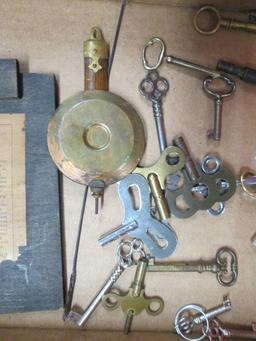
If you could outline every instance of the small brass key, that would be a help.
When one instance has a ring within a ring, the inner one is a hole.
[[[116,293],[112,292],[105,294],[102,299],[102,303],[103,307],[107,310],[115,310],[120,306],[122,310],[126,315],[126,319],[124,329],[124,334],[128,334],[130,330],[132,322],[134,316],[139,314],[144,310],[150,315],[155,316],[159,314],[163,311],[164,307],[164,301],[159,297],[149,297],[151,298],[145,296],[145,288],[144,283],[145,275],[147,270],[148,262],[147,258],[142,257],[139,261],[137,266],[135,275],[134,280],[128,292],[124,295],[120,295]],[[157,309],[153,309],[153,304],[157,305]]]
[[[147,271],[150,272],[196,272],[200,273],[207,272],[211,272],[215,274],[219,283],[224,286],[231,286],[235,284],[237,280],[238,274],[238,264],[237,257],[234,251],[227,247],[223,247],[217,251],[215,261],[210,262],[206,262],[174,263],[165,263],[155,262],[155,257],[150,257],[148,266]],[[231,259],[228,263],[228,256]]]
[[[193,20],[193,23],[196,30],[198,32],[205,35],[211,35],[215,33],[219,30],[220,27],[226,28],[227,30],[236,29],[256,33],[256,24],[248,22],[239,21],[231,18],[222,18],[218,9],[212,6],[202,6],[196,13]],[[216,25],[211,29],[209,30],[205,30],[200,27],[198,23],[199,15],[200,17],[203,12],[209,12],[214,14],[217,19]]]

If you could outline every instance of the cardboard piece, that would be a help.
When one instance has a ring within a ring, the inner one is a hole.
[[[221,302],[223,294],[229,294],[233,305],[232,311],[222,316],[221,320],[244,324],[249,324],[255,315],[255,302],[256,254],[250,240],[255,231],[255,202],[244,195],[239,187],[234,197],[226,203],[226,213],[217,219],[204,212],[199,212],[187,220],[182,220],[172,217],[170,221],[178,236],[179,242],[177,250],[170,260],[181,261],[213,258],[218,248],[225,245],[235,248],[239,263],[239,276],[237,284],[230,288],[221,287],[213,274],[148,274],[146,280],[146,292],[150,295],[161,295],[165,301],[165,309],[161,315],[151,318],[143,313],[134,319],[132,329],[146,331],[171,331],[177,308],[187,303],[199,303],[209,308]],[[141,53],[144,45],[152,36],[160,36],[165,42],[169,54],[214,68],[220,58],[255,68],[256,36],[245,32],[223,30],[210,37],[200,35],[191,27],[195,7],[203,1],[188,1],[180,2],[176,0],[154,4],[129,2],[126,9],[110,80],[110,90],[131,102],[144,119],[148,140],[148,144],[142,164],[149,165],[159,157],[158,145],[150,103],[139,95],[138,85],[145,74],[142,66]],[[31,0],[7,2],[2,3],[2,33],[4,38],[0,48],[0,56],[5,57],[15,57],[21,59],[23,70],[29,66],[30,71],[55,73],[58,81],[60,102],[83,89],[83,70],[82,43],[87,37],[92,26],[100,25],[107,41],[112,43],[120,6],[119,1],[49,0],[39,4]],[[163,105],[168,142],[180,134],[184,136],[195,158],[199,161],[207,153],[215,153],[239,176],[241,168],[246,166],[256,169],[255,145],[256,141],[255,87],[238,80],[236,95],[224,102],[223,115],[223,136],[220,145],[206,143],[206,133],[213,123],[213,101],[202,92],[202,75],[172,66],[162,65],[158,72],[170,82],[170,89]],[[115,263],[116,242],[103,248],[98,245],[97,240],[100,234],[117,226],[122,222],[123,212],[114,184],[105,193],[104,208],[98,216],[94,216],[94,200],[90,197],[88,201],[79,257],[79,270],[74,302],[85,308],[105,280]],[[65,221],[64,232],[66,251],[65,255],[69,278],[84,188],[64,178],[64,199]],[[47,327],[64,327],[61,310],[55,312],[0,316],[0,326]],[[100,306],[94,313],[85,328],[92,330],[122,330],[125,316],[118,310],[108,313]],[[236,9],[253,7],[254,1],[209,1],[222,7],[233,8],[232,15],[236,16]],[[117,284],[120,289],[127,290],[133,278],[134,270],[130,269],[120,279]],[[35,13],[40,13],[35,20]]]

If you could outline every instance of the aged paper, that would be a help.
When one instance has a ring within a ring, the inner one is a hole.
[[[0,114],[0,262],[7,259],[16,260],[19,254],[19,247],[26,245],[26,212],[25,189],[25,133],[24,128],[25,114]]]

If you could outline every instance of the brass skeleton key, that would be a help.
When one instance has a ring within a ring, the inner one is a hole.
[[[150,315],[155,316],[159,314],[163,311],[164,307],[164,301],[159,297],[149,297],[151,298],[145,296],[145,288],[144,283],[145,275],[147,270],[148,262],[147,258],[143,257],[139,261],[137,266],[135,275],[134,280],[128,292],[124,295],[120,295],[116,293],[112,292],[105,294],[102,299],[102,303],[103,307],[107,310],[115,310],[120,306],[122,310],[126,315],[126,319],[124,329],[124,334],[128,334],[130,330],[132,322],[134,316],[139,314],[144,310]],[[151,308],[153,303],[159,306],[155,309]]]
[[[179,263],[170,263],[156,262],[154,257],[149,258],[148,272],[196,272],[200,273],[207,272],[211,272],[215,274],[219,283],[224,286],[229,286],[234,285],[237,279],[238,275],[238,264],[237,257],[235,252],[227,247],[223,247],[217,251],[215,261],[209,262],[201,262]],[[228,257],[230,258],[230,262],[228,262]]]
[[[221,17],[219,10],[213,6],[208,6],[208,5],[200,8],[196,13],[193,19],[194,29],[195,27],[196,31],[202,34],[207,35],[211,35],[215,33],[222,27],[227,29],[228,30],[234,29],[247,31],[248,32],[256,33],[256,25],[255,23],[247,22],[236,20],[232,18],[225,18]],[[216,22],[215,26],[208,30],[203,28],[199,25],[199,18],[202,14],[204,12],[208,12],[214,14],[212,15],[216,17]]]

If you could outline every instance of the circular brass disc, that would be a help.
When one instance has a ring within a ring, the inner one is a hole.
[[[120,97],[107,91],[99,91],[93,91],[81,92],[61,104],[50,121],[48,128],[48,146],[50,154],[60,171],[72,180],[81,184],[89,184],[92,180],[101,179],[107,185],[113,183],[127,176],[130,172],[134,170],[142,157],[145,147],[145,136],[143,124],[138,114],[130,104]]]

